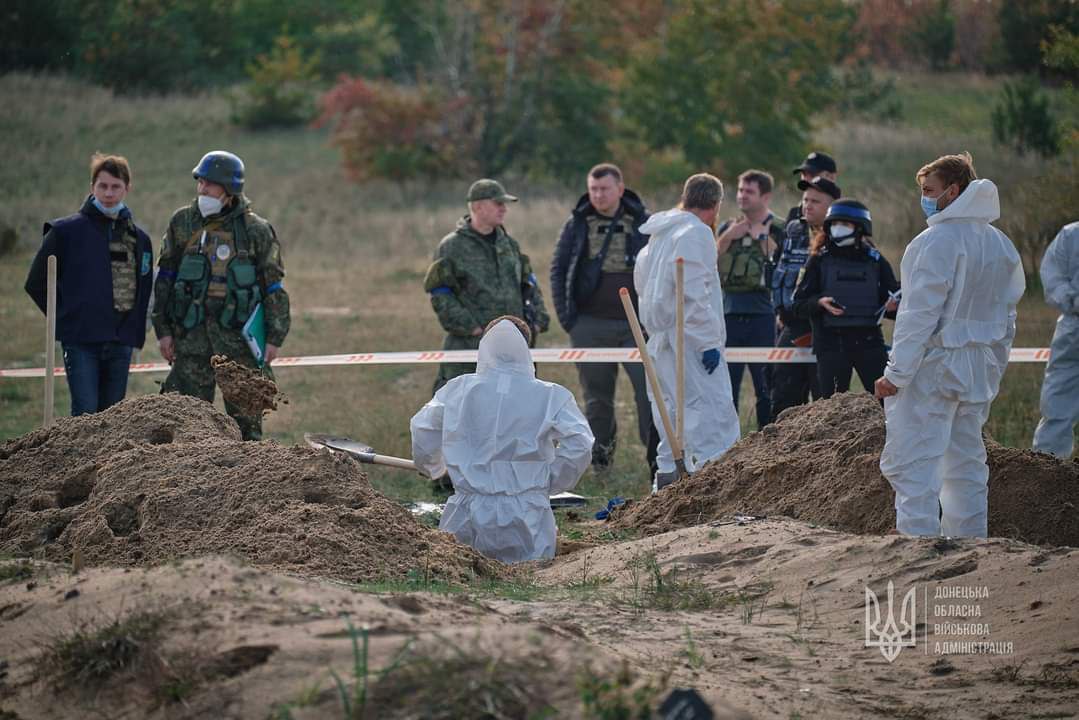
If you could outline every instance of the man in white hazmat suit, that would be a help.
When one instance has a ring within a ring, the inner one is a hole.
[[[1040,272],[1046,302],[1061,311],[1051,343],[1050,358],[1046,368],[1040,399],[1041,418],[1034,435],[1033,449],[1065,458],[1070,457],[1074,448],[1074,427],[1079,418],[1079,221],[1063,227],[1042,257]]]
[[[722,182],[709,174],[698,174],[687,179],[678,208],[654,214],[640,229],[652,238],[638,255],[633,278],[640,301],[640,319],[649,336],[647,348],[655,366],[663,398],[656,398],[650,385],[648,389],[654,421],[660,433],[655,489],[660,489],[676,479],[673,453],[656,403],[663,401],[669,410],[672,424],[676,424],[676,321],[675,270],[677,257],[684,258],[685,387],[684,458],[687,471],[693,472],[707,462],[720,456],[740,438],[739,420],[733,402],[730,378],[723,355],[726,338],[722,296],[717,268],[717,249],[714,227],[723,197]]]
[[[876,382],[876,395],[884,399],[887,436],[879,467],[896,492],[897,531],[906,535],[986,537],[988,468],[981,432],[1006,367],[1015,331],[1016,307],[1026,287],[1020,257],[1009,238],[989,223],[999,218],[998,188],[989,180],[977,180],[969,154],[944,156],[920,169],[916,176],[929,226],[906,247],[901,264],[902,299],[895,324],[892,349],[884,376]]]
[[[572,394],[560,385],[537,380],[525,335],[510,319],[495,319],[480,341],[477,371],[450,379],[411,420],[413,461],[431,477],[438,477],[448,470],[455,492],[449,499],[438,526],[485,555],[507,563],[554,557],[556,546],[556,527],[548,495],[572,489],[590,464],[594,437]]]

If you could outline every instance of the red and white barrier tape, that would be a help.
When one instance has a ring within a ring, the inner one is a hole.
[[[426,364],[446,362],[475,363],[477,350],[437,351],[384,352],[287,357],[277,358],[273,363],[274,368],[344,365],[414,364]],[[640,353],[634,348],[538,348],[531,351],[533,360],[538,363],[551,363],[640,362]],[[727,362],[762,363],[807,363],[815,361],[811,350],[804,348],[764,348],[738,347],[726,349],[724,355]],[[1012,348],[1009,362],[1042,363],[1049,359],[1049,348]],[[45,377],[45,368],[0,368],[0,378],[20,378]],[[131,373],[162,372],[170,369],[167,363],[137,363],[130,366]],[[64,375],[63,366],[55,370],[56,375]]]

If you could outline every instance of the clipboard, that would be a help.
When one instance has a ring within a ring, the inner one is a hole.
[[[263,304],[259,303],[241,329],[241,333],[259,367],[263,367],[265,363],[266,343],[265,322],[263,308]]]

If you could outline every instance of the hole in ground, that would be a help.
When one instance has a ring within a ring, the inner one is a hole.
[[[172,429],[167,427],[158,427],[151,431],[147,438],[149,443],[155,445],[168,444],[174,441],[174,434]]]
[[[89,464],[78,469],[75,474],[65,479],[56,495],[56,503],[59,508],[66,508],[81,504],[87,500],[92,492],[97,480],[97,468],[95,464]]]

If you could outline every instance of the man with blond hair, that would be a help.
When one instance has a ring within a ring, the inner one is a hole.
[[[648,245],[638,256],[633,279],[640,301],[640,318],[649,336],[647,350],[655,365],[662,396],[657,398],[649,386],[654,420],[660,432],[655,489],[661,489],[676,479],[676,468],[672,450],[658,407],[661,402],[669,409],[672,422],[677,423],[677,412],[684,412],[684,457],[686,469],[692,472],[721,455],[739,439],[739,422],[732,398],[730,378],[723,355],[726,337],[714,228],[723,197],[722,183],[710,174],[692,175],[685,183],[678,207],[654,215],[640,229],[651,236]],[[675,270],[678,257],[684,262],[685,408],[676,408],[676,296]]]
[[[44,238],[30,270],[24,289],[44,313],[47,300],[47,257],[57,256],[57,339],[61,342],[73,416],[101,411],[125,398],[132,350],[144,345],[147,310],[153,287],[153,255],[149,236],[135,224],[131,213],[124,202],[132,186],[130,165],[125,157],[95,153],[90,161],[91,189],[78,213],[44,224]]]
[[[990,224],[1000,216],[997,187],[989,180],[977,179],[970,154],[943,156],[919,169],[916,177],[929,227],[910,242],[901,261],[902,298],[895,325],[893,345],[885,373],[875,384],[876,396],[885,400],[886,440],[879,467],[895,490],[896,528],[902,535],[986,537],[988,467],[981,432],[997,393],[1015,334],[1016,308],[1026,286],[1020,257],[1009,238]]]

